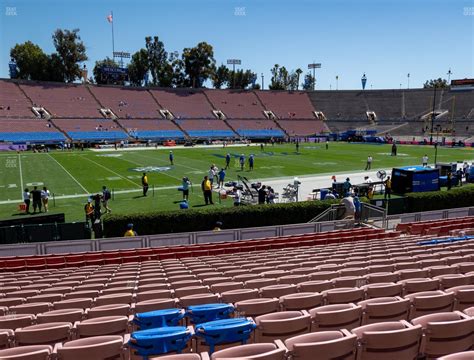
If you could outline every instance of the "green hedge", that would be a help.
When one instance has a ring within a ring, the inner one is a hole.
[[[212,230],[218,220],[223,223],[223,229],[255,227],[299,223],[307,222],[338,201],[306,201],[304,202],[251,206],[247,206],[227,208],[207,207],[203,209],[191,209],[176,211],[137,213],[123,215],[110,215],[104,219],[104,233],[106,237],[122,236],[126,230],[126,225],[133,222],[135,231],[141,235],[201,231]]]
[[[457,187],[447,191],[428,192],[416,193],[410,193],[406,195],[406,208],[408,212],[417,212],[439,210],[453,208],[474,206],[474,185],[466,185],[468,186]]]

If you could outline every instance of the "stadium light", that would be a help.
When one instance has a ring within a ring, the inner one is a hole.
[[[232,88],[235,88],[235,65],[241,65],[241,60],[239,59],[228,59],[227,62],[228,65],[233,65],[233,78],[232,82],[233,82]]]
[[[321,63],[316,63],[312,62],[314,63],[308,64],[308,69],[313,70],[313,92],[315,89],[316,80],[315,77],[315,69],[320,68],[321,68]]]
[[[447,74],[448,76],[448,86],[450,83],[450,78],[452,74],[452,72],[450,68]]]
[[[264,88],[264,75],[265,74],[261,73],[261,79],[262,81],[261,90],[265,89]]]

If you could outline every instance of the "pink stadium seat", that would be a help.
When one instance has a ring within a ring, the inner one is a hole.
[[[251,344],[236,346],[226,349],[221,350],[214,352],[211,356],[211,360],[218,360],[222,359],[233,360],[238,360],[247,359],[251,360],[255,359],[262,360],[285,360],[286,348],[284,347],[280,347],[273,343],[261,343],[259,344]]]
[[[310,292],[300,292],[292,294],[285,295],[280,297],[280,303],[283,311],[302,310],[307,310],[321,305],[323,300],[322,295],[318,293]]]
[[[410,308],[410,301],[407,299],[403,299],[396,296],[394,297],[382,297],[365,300],[358,302],[358,304],[362,309],[362,325],[380,322],[403,320],[407,320]]]
[[[107,335],[123,335],[129,331],[129,318],[126,316],[107,316],[103,317],[99,317],[76,322],[75,326],[76,330],[77,337],[81,338],[86,337],[100,336]]]
[[[428,291],[413,293],[405,296],[404,298],[410,300],[411,306],[410,310],[409,319],[412,319],[420,316],[443,311],[450,311],[453,309],[454,299],[454,293],[446,293],[438,290],[436,291]]]
[[[50,323],[33,325],[21,328],[15,330],[15,340],[18,345],[53,345],[58,342],[68,341],[72,335],[72,324],[69,322],[54,322]]]
[[[259,343],[264,342],[272,341],[277,339],[284,340],[294,335],[299,333],[301,334],[309,332],[311,324],[311,317],[309,313],[304,310],[300,311],[287,311],[279,312],[257,316],[255,320],[257,327],[254,332],[255,337],[255,341]]]
[[[362,308],[352,303],[345,304],[338,304],[322,306],[308,310],[312,320],[311,327],[311,332],[315,332],[331,330],[338,330],[342,328],[349,329],[360,326],[362,314]]]
[[[48,345],[34,345],[32,346],[25,346],[8,349],[0,350],[0,358],[4,360],[49,360],[51,355],[53,351],[52,347]]]
[[[178,299],[151,299],[149,300],[141,301],[134,304],[134,305],[133,309],[135,313],[147,312],[150,311],[167,309],[172,308],[176,308],[178,305]]]
[[[410,320],[415,325],[421,325],[424,331],[423,341],[419,352],[428,358],[435,358],[452,353],[470,350],[473,345],[473,339],[474,319],[460,312],[457,311],[453,312],[444,312],[426,315]]]
[[[306,360],[314,360],[317,353],[317,358],[323,360],[340,359],[355,360],[357,345],[357,336],[348,332],[347,330],[343,329],[339,331],[325,331],[300,335],[286,339],[284,343],[288,351],[287,356],[295,359]]]
[[[120,336],[100,336],[75,340],[69,341],[57,347],[57,354],[61,360],[72,360],[95,359],[104,359],[117,357],[123,360],[125,359],[125,350],[123,344],[123,338]]]
[[[275,298],[260,298],[256,299],[251,299],[239,301],[234,304],[237,311],[243,315],[241,316],[249,316],[253,317],[270,313],[275,312],[279,310],[279,299]]]
[[[240,301],[252,299],[256,299],[259,297],[259,293],[258,289],[237,289],[235,290],[231,290],[223,292],[221,294],[222,301],[226,303],[236,303]]]
[[[461,352],[453,354],[440,357],[438,360],[469,360],[474,358],[474,351],[464,351],[466,352]]]
[[[358,359],[365,360],[379,360],[381,351],[384,353],[384,358],[393,359],[409,359],[413,360],[417,358],[422,335],[422,329],[420,325],[414,326],[402,320],[397,322],[383,322],[374,324],[364,325],[351,330],[358,338],[360,342],[360,346],[358,350]]]
[[[82,320],[84,315],[84,311],[81,307],[76,309],[65,309],[55,310],[43,313],[37,314],[36,319],[37,323],[42,324],[42,323],[59,322],[68,322],[73,323]]]

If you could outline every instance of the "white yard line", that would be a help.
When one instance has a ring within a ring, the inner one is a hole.
[[[84,156],[82,158],[87,160],[99,166],[113,174],[114,174],[123,179],[131,183],[135,186],[141,189],[142,189],[142,186],[123,176],[107,167]]]
[[[60,166],[73,180],[75,182],[84,190],[85,194],[89,194],[88,190],[73,176],[70,172],[55,159],[48,153],[48,156]]]
[[[20,192],[20,198],[24,197],[23,196],[24,185],[23,178],[22,168],[21,161],[21,156],[22,155],[18,154],[19,165],[20,179],[20,183],[21,187]]]

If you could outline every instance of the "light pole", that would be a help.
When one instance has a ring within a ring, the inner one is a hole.
[[[228,65],[233,65],[233,75],[232,84],[232,88],[235,88],[235,65],[241,65],[241,60],[239,59],[228,59],[227,62]]]
[[[361,79],[362,88],[364,91],[366,86],[367,80],[367,78],[365,73],[364,73]]]
[[[336,90],[338,90],[338,83],[339,77],[340,76],[336,75]]]
[[[265,74],[261,73],[261,81],[262,83],[261,90],[265,89],[264,88],[264,75]]]
[[[314,63],[308,64],[308,69],[313,70],[313,92],[315,89],[316,82],[315,75],[315,71],[317,68],[321,68],[321,63],[316,63],[312,62]]]
[[[435,112],[436,94],[436,90],[437,86],[438,85],[434,84],[434,94],[432,111],[431,122],[430,140],[430,145],[432,145],[433,141],[433,132],[434,126]]]
[[[439,133],[441,126],[439,123],[436,127],[437,134],[436,138],[435,149],[435,156],[434,161],[436,167],[437,159],[437,155],[438,143],[438,139]]]
[[[452,72],[450,68],[447,74],[448,76],[448,86],[450,83],[450,78],[452,74]]]
[[[409,90],[410,86],[410,73],[408,73],[407,76],[407,87]]]

